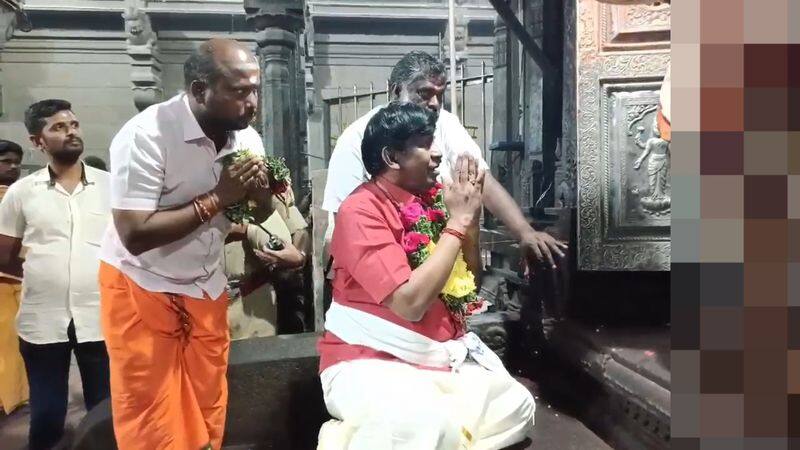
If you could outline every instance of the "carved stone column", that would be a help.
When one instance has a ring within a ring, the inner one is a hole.
[[[307,177],[307,169],[306,158],[303,151],[306,126],[300,121],[305,115],[305,79],[298,77],[298,33],[302,32],[304,25],[304,0],[244,0],[244,7],[247,14],[247,22],[257,29],[258,56],[261,69],[261,117],[264,143],[266,151],[270,154],[284,157],[291,172],[293,188],[298,198],[302,197],[304,188],[303,184]]]
[[[132,88],[134,95],[134,102],[137,109],[141,111],[151,105],[162,101],[164,94],[161,79],[161,65],[157,42],[157,34],[152,28],[149,16],[144,10],[143,0],[129,0],[127,9],[123,16],[127,38],[127,52],[131,60],[131,72]]]
[[[577,142],[576,119],[577,115],[576,94],[577,90],[576,83],[576,32],[577,22],[575,1],[564,1],[563,18],[564,31],[563,36],[562,99],[562,125],[561,139],[556,148],[555,156],[556,160],[556,166],[554,178],[555,198],[554,207],[574,208],[577,203],[577,176],[576,169]]]
[[[523,162],[521,181],[521,206],[533,208],[531,212],[538,219],[546,218],[545,209],[554,205],[554,179],[558,142],[562,125],[561,114],[562,72],[560,64],[554,64],[548,69],[543,70],[537,62],[531,58],[526,58],[524,62],[524,115],[523,133],[526,153]],[[542,0],[528,0],[524,13],[526,30],[535,42],[540,42],[541,51],[549,61],[562,61],[562,5],[557,2],[550,2]]]
[[[15,30],[19,30],[27,33],[32,28],[30,22],[22,9],[19,1],[15,0],[0,0],[0,50],[2,50],[6,42],[11,39]],[[2,93],[2,85],[0,85],[0,117],[4,113]]]
[[[487,156],[491,165],[492,174],[504,187],[510,193],[514,194],[512,155],[508,153],[512,142],[518,140],[515,131],[517,104],[513,101],[515,84],[514,69],[515,43],[510,37],[506,25],[499,16],[495,21],[495,33],[493,64],[493,112],[492,141]],[[485,220],[485,226],[492,229],[496,226],[494,219],[486,209]]]
[[[3,46],[10,39],[16,29],[26,32],[31,31],[31,25],[22,9],[20,2],[17,0],[0,0],[0,50]]]

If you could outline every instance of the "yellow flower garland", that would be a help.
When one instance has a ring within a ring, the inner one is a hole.
[[[460,298],[474,292],[477,288],[474,275],[468,268],[466,262],[463,257],[463,254],[460,250],[454,265],[454,266],[446,283],[441,292],[442,294],[451,296],[456,298]],[[427,245],[427,249],[430,255],[435,251],[436,245],[432,240]]]

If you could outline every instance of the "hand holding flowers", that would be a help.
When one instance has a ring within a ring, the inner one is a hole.
[[[254,213],[257,207],[257,203],[253,196],[259,197],[273,195],[282,195],[288,188],[290,182],[288,169],[285,164],[283,158],[271,156],[262,157],[255,155],[248,149],[241,149],[235,153],[227,156],[223,160],[223,166],[227,171],[239,166],[246,165],[256,169],[257,173],[251,175],[252,179],[246,187],[247,191],[242,199],[241,195],[234,204],[223,203],[226,207],[225,214],[231,222],[239,224],[250,223],[259,227],[269,235],[269,247],[274,250],[280,250],[284,248],[282,241],[271,234],[258,223],[255,223]]]

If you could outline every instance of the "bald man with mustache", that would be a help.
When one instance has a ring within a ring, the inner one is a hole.
[[[227,402],[226,376],[230,339],[228,334],[226,280],[221,263],[222,249],[232,223],[222,214],[226,207],[245,199],[258,203],[257,222],[264,222],[271,212],[266,166],[257,156],[229,167],[221,165],[224,157],[246,148],[256,155],[264,155],[262,140],[249,124],[256,115],[260,78],[258,62],[248,48],[233,40],[213,39],[202,44],[184,64],[185,92],[143,111],[124,125],[111,143],[110,154],[112,224],[102,244],[100,272],[102,326],[110,357],[112,409],[115,434],[119,450],[186,449],[221,449]]]

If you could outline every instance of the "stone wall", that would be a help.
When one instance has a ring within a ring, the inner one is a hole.
[[[48,98],[62,98],[71,102],[83,128],[86,154],[108,159],[108,147],[117,130],[138,111],[134,103],[131,58],[128,53],[128,39],[123,14],[128,6],[146,4],[155,29],[162,64],[161,84],[166,98],[182,90],[182,65],[191,50],[200,42],[214,35],[226,34],[252,43],[254,34],[246,28],[241,1],[218,0],[201,2],[171,1],[147,2],[143,0],[26,0],[24,7],[33,25],[33,31],[26,33],[16,31],[13,37],[0,51],[0,88],[3,92],[0,107],[0,137],[13,140],[28,148],[28,138],[23,122],[24,110],[33,102]],[[43,165],[46,159],[36,151],[26,152],[24,164]]]
[[[22,122],[25,107],[36,101],[55,97],[69,100],[82,123],[87,153],[106,159],[108,146],[116,131],[137,112],[134,102],[131,58],[128,53],[129,36],[122,16],[127,8],[135,7],[145,12],[151,21],[160,63],[160,86],[166,99],[182,89],[182,63],[194,47],[211,36],[222,35],[249,42],[255,48],[255,34],[246,23],[242,0],[211,0],[202,2],[186,0],[27,0],[24,6],[33,24],[33,32],[16,34],[0,51],[0,137],[28,145],[27,133]],[[313,85],[319,99],[335,95],[337,85],[351,93],[354,84],[365,92],[372,81],[376,89],[382,89],[394,63],[408,50],[421,49],[436,54],[439,50],[438,42],[446,27],[446,0],[432,0],[422,7],[421,2],[389,1],[372,3],[324,0],[305,2],[314,22],[310,28]],[[483,0],[460,2],[471,25],[466,75],[479,75],[482,61],[491,72],[492,41],[490,30],[495,11]],[[310,142],[308,151],[316,156],[309,159],[310,169],[324,167],[324,151]],[[481,112],[475,101],[467,111],[467,124],[480,126]],[[43,165],[44,156],[30,151],[25,158],[25,164]],[[480,89],[468,88],[468,97],[480,100]],[[491,110],[491,89],[487,95],[489,115]]]
[[[76,38],[72,33],[58,30],[37,30],[17,37],[7,43],[0,56],[0,84],[3,96],[0,120],[0,136],[24,145],[28,143],[28,135],[23,123],[24,110],[33,102],[47,98],[63,98],[73,103],[74,109],[82,124],[87,153],[107,159],[107,146],[119,126],[136,112],[130,86],[130,69],[125,52],[125,42],[121,32],[112,32],[87,34]],[[26,153],[25,162],[29,164],[43,164],[45,160],[38,152]]]

